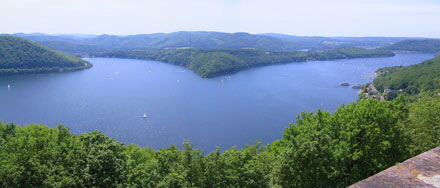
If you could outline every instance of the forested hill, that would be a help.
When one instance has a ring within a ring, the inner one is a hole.
[[[137,59],[142,59],[160,61],[168,63],[187,67],[195,72],[202,77],[211,77],[239,71],[244,69],[258,66],[269,65],[293,62],[301,62],[315,60],[329,60],[338,59],[359,58],[382,57],[389,57],[394,55],[391,51],[382,49],[367,50],[362,48],[347,47],[321,51],[305,51],[283,52],[266,51],[253,49],[213,49],[209,50],[189,49],[171,49],[149,50],[137,50],[111,51],[99,53],[93,53],[90,55],[101,57],[111,57]]]
[[[382,68],[376,71],[379,75],[375,78],[374,83],[375,87],[381,92],[384,92],[385,88],[389,90],[385,93],[386,98],[391,99],[395,97],[400,93],[403,93],[407,95],[414,95],[418,94],[423,91],[426,92],[430,92],[440,90],[440,55],[432,59],[428,60],[421,63],[405,67],[398,66],[396,67],[392,67]]]
[[[83,55],[84,53],[110,50],[161,49],[195,48],[200,49],[237,49],[248,48],[272,51],[322,50],[344,47],[362,47],[373,48],[382,47],[403,40],[412,39],[409,38],[371,37],[318,37],[298,36],[278,34],[251,34],[242,32],[238,33],[226,33],[218,32],[196,31],[192,32],[184,31],[169,33],[141,34],[124,36],[110,35],[88,36],[90,35],[49,35],[40,33],[28,34],[18,33],[13,35],[32,40],[53,49],[77,55]]]
[[[26,39],[4,35],[0,35],[0,75],[20,74],[27,73],[49,72],[60,71],[67,71],[87,68],[92,66],[90,63],[79,58],[75,57],[56,51],[50,49],[41,45]]]
[[[398,42],[389,46],[383,47],[386,49],[398,51],[418,52],[427,53],[435,53],[440,52],[440,39],[427,39],[423,40],[406,40]]]

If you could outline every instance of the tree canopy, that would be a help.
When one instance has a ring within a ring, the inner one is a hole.
[[[51,72],[75,70],[87,68],[92,66],[90,63],[79,58],[55,51],[36,43],[26,39],[4,35],[0,35],[0,75],[47,72]]]

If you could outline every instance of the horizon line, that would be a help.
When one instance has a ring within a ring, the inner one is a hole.
[[[118,36],[123,37],[128,36],[143,35],[166,34],[170,34],[182,32],[193,33],[201,32],[210,33],[214,33],[235,34],[244,33],[252,35],[266,35],[275,34],[288,36],[295,37],[314,37],[337,38],[409,38],[432,39],[440,39],[440,37],[434,37],[412,36],[396,36],[374,35],[361,35],[363,36],[348,35],[298,35],[282,33],[273,32],[259,33],[254,33],[241,31],[235,32],[212,31],[204,30],[196,30],[192,31],[188,30],[180,30],[182,31],[164,32],[142,33],[123,34],[101,33],[97,34],[85,33],[56,33],[34,32],[24,32],[4,33],[0,33],[1,34],[13,35],[20,34],[30,35],[35,34],[55,36],[68,35],[72,36],[76,35],[103,36],[101,35]]]

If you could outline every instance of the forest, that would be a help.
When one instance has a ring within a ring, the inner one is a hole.
[[[26,39],[4,35],[0,35],[0,75],[23,74],[30,73],[53,72],[77,70],[91,67],[92,65],[88,62],[76,57],[52,50],[39,44]]]
[[[94,57],[110,57],[136,59],[154,60],[187,67],[202,77],[211,77],[236,72],[248,68],[267,65],[318,60],[329,60],[355,58],[386,57],[394,56],[394,53],[388,50],[380,49],[375,49],[369,50],[361,48],[348,47],[319,51],[302,51],[282,52],[268,51],[252,49],[215,49],[203,50],[190,48],[178,49],[135,50],[121,50],[93,53],[89,54]]]
[[[440,89],[440,56],[435,57],[435,58],[427,60],[421,63],[405,67],[398,66],[394,67],[390,67],[382,68],[376,71],[378,75],[374,82],[375,87],[382,92],[387,89],[389,91],[385,93],[385,97],[390,100],[396,97],[401,93],[410,96],[418,94],[421,92],[427,93],[428,92],[434,92]]]

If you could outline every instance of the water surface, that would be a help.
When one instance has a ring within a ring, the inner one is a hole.
[[[188,69],[159,62],[138,60],[106,58],[92,58],[87,60],[95,65],[90,69],[73,72],[0,77],[0,120],[4,123],[13,122],[17,124],[42,123],[52,127],[61,124],[68,126],[74,134],[97,130],[124,143],[132,143],[157,149],[175,144],[180,145],[185,139],[207,152],[212,151],[217,145],[224,150],[236,145],[240,148],[258,141],[265,143],[281,138],[284,128],[295,122],[297,115],[302,111],[315,111],[319,108],[327,110],[335,110],[338,106],[356,101],[358,90],[340,86],[341,82],[365,84],[373,79],[373,71],[381,67],[414,64],[433,57],[433,54],[398,54],[395,57],[328,61],[318,61],[261,67],[240,72],[235,74],[208,79],[201,78]],[[141,118],[145,112],[148,118]],[[8,83],[12,88],[7,88]]]

